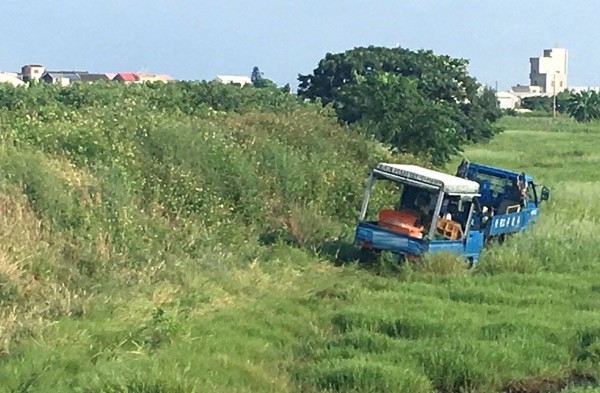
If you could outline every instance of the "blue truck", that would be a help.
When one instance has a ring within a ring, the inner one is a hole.
[[[355,242],[363,251],[374,252],[388,251],[403,259],[416,259],[427,253],[445,252],[459,255],[472,266],[476,264],[485,245],[492,241],[503,242],[507,236],[524,231],[538,220],[540,203],[549,199],[550,190],[546,187],[536,185],[532,177],[526,174],[462,160],[455,176],[414,165],[379,163],[372,170],[368,178],[358,223],[355,232]],[[385,208],[374,211],[369,204],[372,197],[374,184],[385,183],[378,196],[387,195]],[[395,205],[389,206],[391,200]]]

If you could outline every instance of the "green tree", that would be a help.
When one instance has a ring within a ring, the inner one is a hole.
[[[553,97],[549,96],[534,96],[530,97],[526,97],[521,100],[521,106],[522,108],[534,111],[544,111],[548,113],[552,112],[553,101]]]
[[[557,94],[556,99],[556,110],[560,113],[566,113],[567,111],[567,106],[569,101],[572,97],[573,96],[573,92],[568,90],[565,90]]]
[[[277,86],[273,81],[264,77],[264,73],[260,71],[259,67],[255,66],[253,69],[251,76],[251,80],[254,87],[261,88],[276,88]]]
[[[292,92],[292,88],[290,84],[288,83],[286,83],[281,89],[282,92],[286,93],[290,93]]]
[[[460,146],[464,141],[452,117],[453,108],[447,102],[430,100],[418,90],[418,80],[387,72],[379,72],[356,77],[356,83],[343,86],[338,93],[339,109],[342,114],[348,111],[354,115],[361,114],[358,120],[368,134],[379,140],[394,146],[396,151],[424,157],[434,164],[441,165],[460,150]]]
[[[401,48],[389,48],[369,46],[356,48],[342,53],[332,54],[328,53],[319,63],[318,67],[311,74],[298,76],[300,82],[298,93],[306,98],[313,99],[319,97],[325,105],[335,101],[336,90],[346,84],[354,81],[356,75],[362,75],[380,71],[396,73],[408,77],[414,77],[418,79],[418,87],[427,97],[444,100],[454,100],[463,101],[475,95],[480,86],[475,79],[469,76],[466,69],[468,62],[463,59],[454,59],[447,56],[436,55],[431,51],[420,50],[416,52]]]
[[[588,122],[600,118],[600,95],[595,91],[583,91],[583,92],[575,94],[569,99],[566,105],[566,112],[578,122]]]
[[[533,96],[531,97],[526,97],[521,100],[521,108],[528,109],[534,111],[544,111],[548,113],[553,113],[553,107],[555,104],[554,100],[554,96]],[[569,100],[572,96],[571,92],[567,90],[561,92],[556,95],[556,110],[560,113],[566,113],[566,106]]]
[[[332,103],[340,120],[350,124],[356,122],[381,123],[380,128],[387,124],[387,119],[403,117],[412,121],[401,121],[393,131],[398,136],[393,140],[406,142],[408,136],[419,137],[423,128],[423,118],[419,124],[411,114],[390,112],[390,107],[395,111],[402,110],[421,111],[420,107],[411,107],[409,95],[415,96],[428,111],[434,111],[440,126],[432,125],[429,118],[426,122],[435,129],[452,130],[432,133],[446,140],[432,141],[415,151],[421,143],[411,142],[413,153],[424,153],[439,163],[434,157],[449,157],[448,152],[457,150],[465,143],[490,140],[500,130],[493,124],[502,114],[497,105],[494,90],[481,86],[467,71],[468,61],[435,54],[431,51],[420,50],[415,52],[402,48],[387,48],[370,46],[354,48],[343,53],[333,54],[329,53],[321,60],[312,74],[299,75],[298,95],[310,99],[320,99],[324,106]],[[383,100],[378,88],[394,92]],[[405,108],[397,107],[400,99],[408,100]],[[357,103],[370,101],[374,103],[366,106]],[[390,139],[382,136],[382,141],[390,143]],[[348,94],[354,94],[361,97],[350,98]],[[432,152],[431,146],[436,146],[437,152]],[[393,81],[390,86],[385,80]]]
[[[259,67],[255,66],[253,69],[251,76],[251,80],[254,86],[256,86],[262,82],[263,76],[264,74],[260,71]]]
[[[464,142],[481,142],[490,140],[502,130],[494,124],[502,116],[502,112],[498,107],[495,90],[488,87],[478,88],[478,91],[466,100],[458,103],[458,111],[452,101],[444,101],[454,108],[452,114],[459,132],[464,138]]]

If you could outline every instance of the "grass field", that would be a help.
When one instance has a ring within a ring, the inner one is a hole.
[[[58,274],[43,259],[52,260],[55,240],[16,188],[2,190],[0,233],[5,241],[0,246],[0,297],[20,299],[20,303],[4,303],[1,322],[0,392],[127,392],[148,393],[201,392],[498,392],[600,392],[600,312],[600,264],[596,247],[600,226],[600,206],[596,201],[600,188],[600,154],[596,149],[600,126],[579,126],[562,117],[556,124],[540,118],[503,118],[506,131],[489,144],[469,147],[464,154],[472,160],[528,172],[551,189],[550,201],[543,206],[540,221],[533,231],[485,251],[476,269],[468,271],[454,261],[433,258],[422,268],[366,270],[351,262],[351,226],[348,220],[325,223],[324,233],[339,232],[339,239],[329,237],[326,244],[319,244],[319,231],[297,246],[284,242],[264,243],[244,237],[228,239],[236,247],[202,246],[196,255],[163,263],[140,262],[135,269],[122,265],[105,269],[121,279],[117,285],[108,280],[75,292],[66,280],[44,279],[46,270]],[[95,182],[58,159],[54,164],[44,163],[46,171],[59,170],[74,187]],[[313,227],[317,216],[309,204],[298,206],[294,226]],[[90,254],[90,269],[97,263],[111,263],[112,259]],[[15,163],[8,150],[0,155],[4,163]],[[351,190],[356,205],[363,189]],[[28,308],[5,304],[34,304]],[[37,162],[33,151],[27,162]],[[93,244],[105,244],[100,236]],[[355,168],[365,175],[367,168]]]

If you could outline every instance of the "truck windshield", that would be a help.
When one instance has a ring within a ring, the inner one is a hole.
[[[497,209],[503,200],[510,199],[508,200],[518,199],[517,191],[514,184],[515,180],[507,177],[494,176],[489,174],[476,173],[474,176],[469,176],[469,180],[474,180],[480,184],[480,189],[481,197],[479,198],[481,205],[487,206],[492,208]]]

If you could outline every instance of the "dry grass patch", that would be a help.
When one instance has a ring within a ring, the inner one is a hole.
[[[81,295],[73,293],[64,284],[53,282],[49,278],[39,277],[36,273],[38,261],[47,260],[58,260],[58,252],[52,244],[56,242],[42,226],[41,222],[30,208],[25,196],[0,193],[0,337],[0,353],[8,352],[13,339],[37,334],[45,320],[51,320],[73,312],[83,312],[85,303]]]
[[[90,207],[99,205],[101,202],[101,196],[99,192],[94,192],[94,190],[98,185],[98,181],[90,174],[79,168],[73,163],[65,158],[58,157],[54,158],[50,158],[45,161],[45,166],[54,177],[62,180],[79,195],[80,203],[84,206]]]

